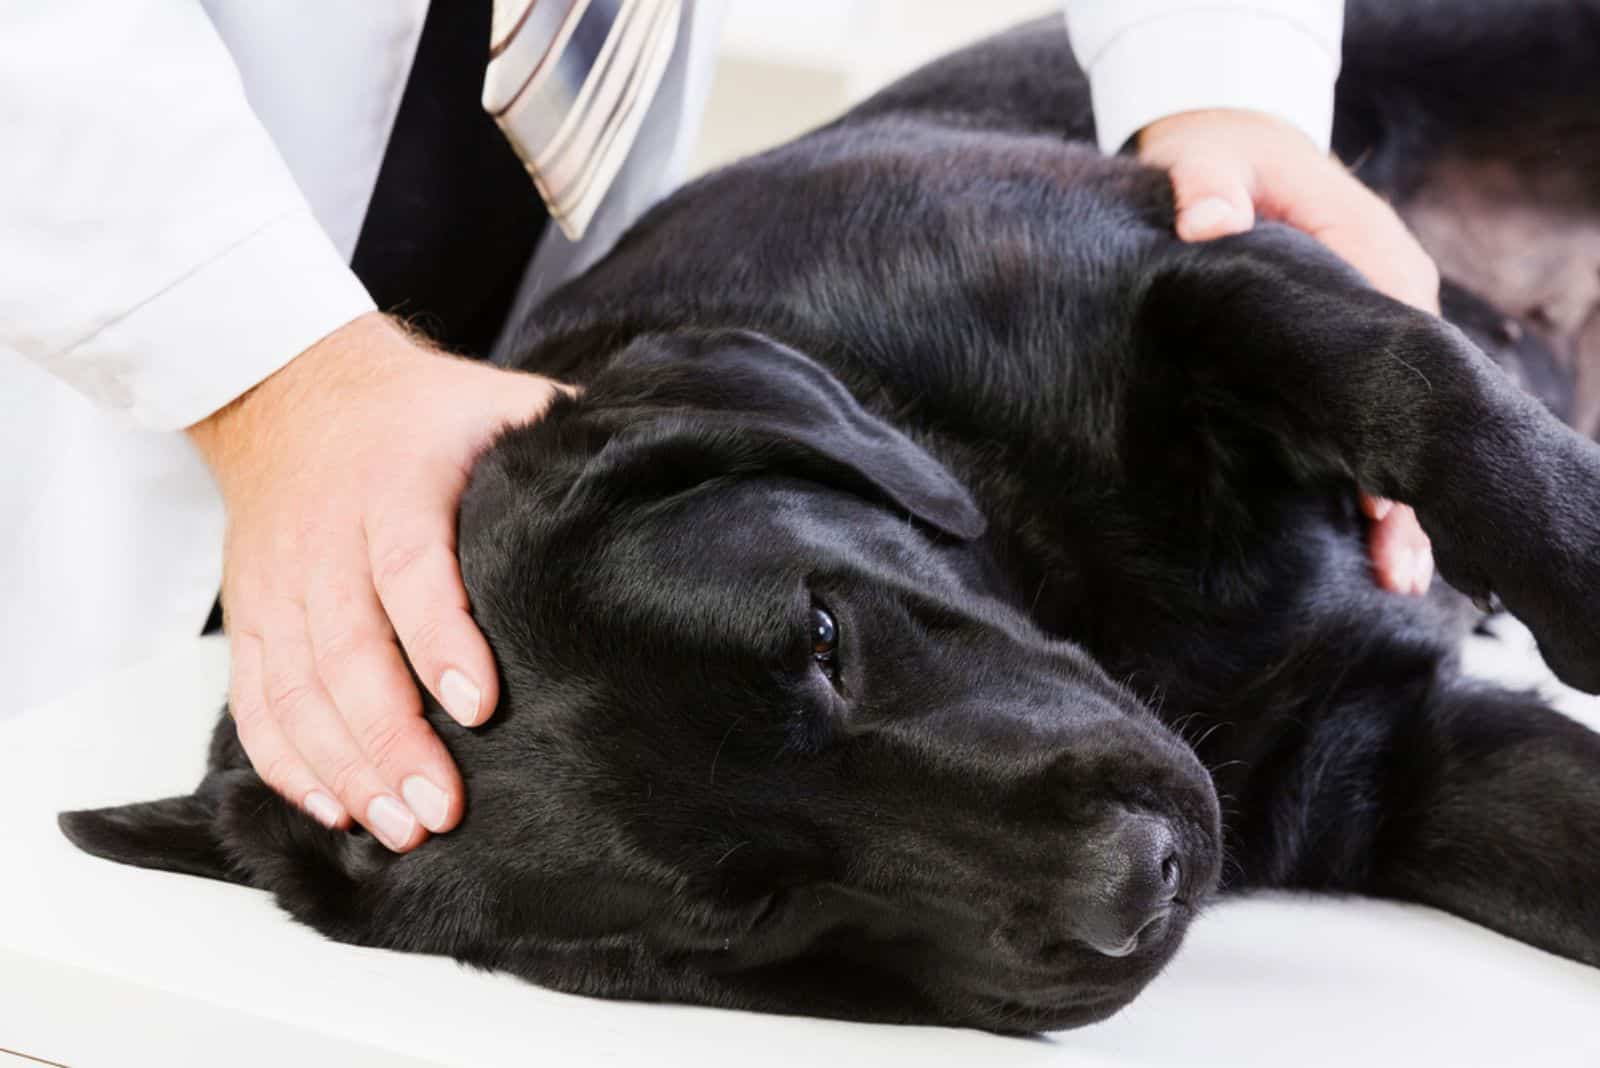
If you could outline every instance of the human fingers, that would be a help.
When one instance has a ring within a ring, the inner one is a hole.
[[[1417,595],[1425,594],[1431,584],[1434,568],[1431,544],[1411,507],[1377,498],[1365,498],[1363,508],[1372,519],[1369,535],[1369,553],[1379,585],[1393,592]]]
[[[468,601],[454,550],[454,510],[458,493],[440,481],[423,484],[368,515],[365,528],[375,589],[382,607],[414,669],[445,710],[459,723],[473,727],[487,720],[497,699],[497,678],[490,648],[468,612]]]
[[[1201,151],[1182,155],[1168,168],[1174,194],[1177,234],[1183,241],[1204,241],[1250,230],[1254,223],[1254,208],[1248,167],[1241,166],[1241,161]]]
[[[1176,232],[1183,241],[1202,241],[1250,230],[1255,220],[1255,179],[1250,153],[1240,147],[1251,133],[1248,122],[1241,124],[1237,116],[1213,110],[1185,112],[1155,121],[1139,133],[1137,149],[1140,160],[1168,171],[1174,197]]]
[[[424,828],[361,749],[317,674],[303,605],[286,598],[276,598],[262,614],[263,688],[268,713],[320,782],[352,816],[392,850],[407,851],[425,838]]]
[[[240,626],[230,633],[231,668],[229,694],[229,709],[241,747],[263,781],[278,793],[330,828],[342,828],[349,824],[348,814],[322,784],[267,711],[262,675],[262,646],[258,636],[247,632]]]
[[[1358,181],[1331,157],[1307,157],[1304,162],[1288,166],[1289,177],[1278,178],[1282,170],[1272,166],[1263,168],[1263,200],[1269,202],[1277,218],[1313,236],[1362,273],[1377,290],[1431,314],[1438,314],[1439,277],[1437,267],[1389,204]]]
[[[364,756],[428,831],[441,832],[456,826],[462,811],[461,779],[448,752],[422,715],[417,684],[407,670],[376,594],[359,531],[353,531],[346,548],[329,556],[314,572],[306,600],[307,628],[317,674]]]

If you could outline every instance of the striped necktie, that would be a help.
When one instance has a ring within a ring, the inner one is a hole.
[[[572,241],[581,238],[626,158],[668,64],[678,33],[682,0],[495,0],[489,64],[484,83],[483,104],[512,144],[532,178],[553,219]]]

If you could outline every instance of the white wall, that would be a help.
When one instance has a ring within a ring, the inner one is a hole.
[[[936,56],[1031,17],[1060,9],[1052,0],[731,0],[704,129],[694,168],[697,172],[787,139],[837,115],[843,109],[899,75]]]

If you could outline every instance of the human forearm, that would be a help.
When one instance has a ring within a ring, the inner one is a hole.
[[[198,5],[147,0],[107,6],[65,0],[50,5],[12,5],[0,18],[0,108],[4,108],[9,154],[0,181],[0,345],[18,352],[101,404],[154,428],[179,428],[207,415],[343,324],[371,308],[371,302],[321,230],[245,99],[231,59]]]

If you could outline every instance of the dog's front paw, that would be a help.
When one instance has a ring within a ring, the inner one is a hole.
[[[1600,693],[1600,448],[1539,411],[1536,416],[1497,426],[1493,419],[1463,426],[1455,439],[1456,463],[1433,465],[1431,501],[1418,511],[1433,542],[1439,572],[1450,584],[1482,605],[1497,599],[1532,631],[1546,664],[1565,684],[1590,693]]]
[[[1531,629],[1547,666],[1566,684],[1589,693],[1600,693],[1600,450],[1586,441],[1566,455],[1546,455],[1537,494],[1523,524],[1509,523],[1504,532],[1514,544],[1504,546],[1505,577],[1493,584],[1508,609]]]
[[[1600,694],[1600,643],[1592,633],[1580,634],[1571,629],[1564,629],[1558,624],[1541,627],[1528,623],[1537,640],[1540,653],[1547,665],[1561,681],[1574,688],[1593,694]]]

